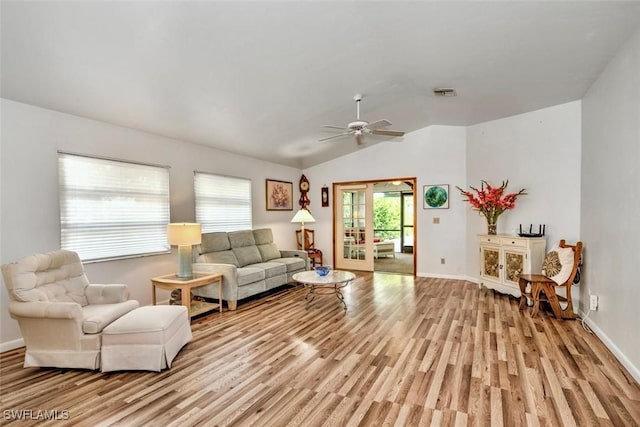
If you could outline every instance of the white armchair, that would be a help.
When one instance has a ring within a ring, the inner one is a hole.
[[[11,317],[17,320],[26,346],[24,367],[39,366],[69,368],[98,369],[100,365],[101,333],[104,327],[140,305],[137,301],[128,299],[129,293],[126,285],[117,284],[109,285],[89,284],[79,257],[75,252],[60,250],[26,257],[14,263],[2,265],[2,272],[9,296],[9,310]]]

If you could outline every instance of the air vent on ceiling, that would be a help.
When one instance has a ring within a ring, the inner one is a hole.
[[[440,97],[452,97],[457,96],[456,90],[452,88],[434,88],[433,91],[434,95]]]

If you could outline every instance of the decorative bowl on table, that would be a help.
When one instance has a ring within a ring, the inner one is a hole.
[[[330,269],[329,267],[325,266],[321,266],[319,267],[315,267],[314,269],[316,273],[320,276],[325,276],[329,273]]]

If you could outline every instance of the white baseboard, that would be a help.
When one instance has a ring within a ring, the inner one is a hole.
[[[438,278],[456,280],[468,280],[467,276],[452,275],[446,274],[421,273],[417,273],[416,275],[417,277],[432,278]]]
[[[24,342],[23,338],[20,338],[15,340],[6,342],[0,343],[0,353],[22,347],[24,347]]]
[[[588,313],[580,312],[581,317],[589,327],[605,345],[614,355],[619,362],[626,368],[636,381],[640,383],[640,368],[634,365],[626,356],[600,328],[590,318],[585,317]]]

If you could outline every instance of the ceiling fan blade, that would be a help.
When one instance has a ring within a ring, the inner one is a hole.
[[[349,132],[346,132],[348,133],[344,133],[320,139],[319,138],[319,142],[323,142],[351,135],[353,133]]]
[[[393,123],[385,119],[383,119],[368,124],[366,127],[369,129],[373,130],[379,128],[389,126]]]
[[[348,128],[335,126],[329,125],[323,125],[322,127],[331,129],[348,130]]]
[[[364,136],[361,134],[356,134],[355,137],[356,141],[358,145],[362,145],[364,142]]]
[[[380,135],[398,137],[402,136],[406,133],[402,131],[386,130],[372,130],[371,133],[376,135]]]

